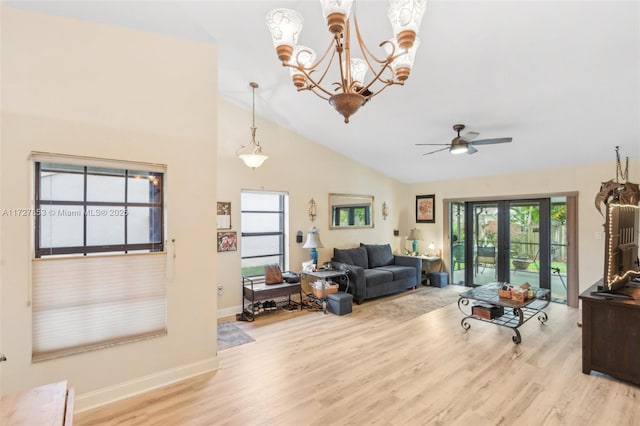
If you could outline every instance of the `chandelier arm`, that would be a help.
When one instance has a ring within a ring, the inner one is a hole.
[[[389,66],[388,64],[380,68],[380,69],[374,76],[370,81],[362,90],[363,93],[368,90],[374,83],[378,81],[382,83],[383,87],[374,94],[380,93],[383,89],[390,85],[395,84],[403,85],[403,82],[397,81],[390,79],[385,80],[380,77],[385,70],[389,70]],[[372,95],[367,97],[369,98],[375,96]],[[376,73],[375,72],[372,68],[372,72]]]
[[[298,90],[308,90],[315,95],[324,100],[329,100],[332,95],[329,94],[321,88],[320,89],[319,86],[308,86],[308,87]],[[318,87],[320,90],[322,91],[317,91]],[[325,97],[324,94],[328,94]]]
[[[372,72],[376,73],[372,68],[367,56],[368,54],[376,62],[380,64],[389,63],[392,61],[390,59],[382,60],[376,57],[368,48],[362,37],[360,32],[354,5],[353,8],[353,16],[356,33],[357,40],[364,57]],[[386,41],[382,43],[379,45],[381,46],[384,44],[390,42]],[[395,46],[392,52],[391,57],[395,52]]]
[[[308,86],[309,89],[316,88],[325,93],[328,97],[332,97],[332,93],[327,90],[320,85],[326,76],[332,64],[335,57],[335,51],[334,54],[330,56],[329,62],[318,80],[312,79],[311,73],[306,71],[309,69],[313,72],[316,65],[317,67],[318,62],[312,66],[308,68],[298,68],[304,75],[310,83]],[[326,52],[322,57],[326,56]],[[324,99],[329,99],[327,98],[321,97]]]
[[[400,81],[388,81],[377,91],[372,93],[371,95],[367,96],[367,100],[377,95],[383,91],[383,90],[392,85],[404,85],[404,82]],[[369,87],[373,82],[368,86],[366,87]]]

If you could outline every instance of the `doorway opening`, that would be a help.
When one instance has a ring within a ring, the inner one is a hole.
[[[518,285],[528,283],[535,287],[551,289],[552,302],[568,303],[568,287],[569,255],[568,250],[569,232],[567,220],[567,196],[555,196],[541,198],[458,201],[448,201],[448,231],[450,244],[448,263],[450,267],[451,283],[471,287],[496,282],[507,282]]]

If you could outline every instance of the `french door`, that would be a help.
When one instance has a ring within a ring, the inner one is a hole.
[[[552,289],[553,298],[559,302],[566,302],[566,230],[563,218],[566,218],[566,201],[561,196],[557,199],[550,198],[456,202],[450,203],[450,242],[452,283],[473,286],[481,285],[496,281],[520,284],[527,282],[536,287]]]

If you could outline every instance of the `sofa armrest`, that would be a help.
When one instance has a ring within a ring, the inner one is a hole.
[[[331,261],[331,265],[332,269],[338,270],[345,269],[348,271],[349,279],[349,284],[353,291],[353,297],[357,304],[361,304],[364,300],[366,292],[366,285],[364,271],[362,267],[335,261]]]
[[[402,266],[407,266],[416,268],[416,278],[418,285],[422,280],[422,260],[420,257],[400,255],[394,255],[394,261],[395,265]]]

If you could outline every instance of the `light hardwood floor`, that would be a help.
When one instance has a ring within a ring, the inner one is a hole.
[[[287,313],[238,324],[254,338],[254,342],[219,351],[221,370],[74,416],[76,425],[435,425],[636,425],[640,422],[639,388],[600,374],[584,375],[581,371],[581,347],[580,310],[552,303],[547,309],[549,320],[543,325],[533,318],[520,329],[523,341],[521,345],[512,344],[512,330],[473,320],[467,333],[460,326],[461,314],[455,303],[404,322],[362,315],[325,315],[320,312]],[[366,309],[366,303],[353,309]]]

